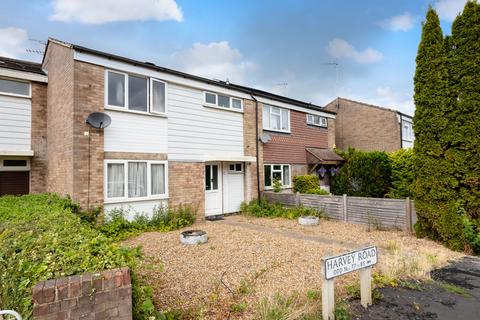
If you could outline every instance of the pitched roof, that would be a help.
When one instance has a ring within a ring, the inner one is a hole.
[[[5,57],[0,57],[0,68],[4,68],[14,70],[45,75],[45,73],[42,69],[42,65],[39,63],[37,63],[29,61],[21,60]]]
[[[378,109],[385,110],[397,113],[401,115],[409,118],[413,118],[413,116],[406,114],[394,109],[371,104],[354,100],[349,99],[341,97],[337,97],[337,98],[330,102],[325,106],[327,106],[333,103],[338,100],[341,100],[358,104],[369,107]]]
[[[246,94],[250,94],[261,97],[310,109],[331,114],[336,114],[335,112],[326,110],[321,106],[306,102],[286,97],[268,92],[250,87],[239,85],[224,81],[210,79],[163,67],[155,65],[154,63],[148,62],[144,62],[109,53],[104,52],[97,50],[51,38],[48,40],[47,49],[51,41],[72,48],[76,51],[83,52],[126,63],[158,71],[193,80],[199,81],[204,83],[242,92]]]
[[[333,151],[327,148],[312,148],[308,147],[307,146],[306,151],[314,156],[320,162],[341,162],[345,161],[342,157]]]

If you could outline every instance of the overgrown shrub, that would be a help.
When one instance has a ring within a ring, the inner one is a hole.
[[[263,198],[259,200],[255,199],[247,203],[246,202],[242,203],[240,209],[241,213],[249,216],[262,217],[278,217],[290,219],[296,219],[301,216],[311,216],[324,217],[322,212],[312,208],[300,207],[284,207],[280,204],[276,203],[271,203],[267,200]]]
[[[330,194],[327,191],[320,188],[319,179],[317,175],[311,174],[312,175],[293,176],[293,191],[305,194],[311,194],[326,195]]]
[[[384,152],[375,151],[371,152],[364,152],[350,148],[346,151],[337,151],[346,161],[339,171],[331,180],[331,193],[338,195],[346,194],[350,196],[373,197],[382,198],[389,190],[391,186],[391,177],[392,167],[388,155]]]
[[[277,193],[282,191],[283,185],[282,186],[282,182],[279,178],[275,178],[273,179],[273,183],[272,187],[273,191]]]
[[[413,183],[415,176],[414,160],[414,156],[413,149],[401,149],[393,153],[389,154],[389,158],[392,166],[391,185],[389,192],[385,196],[389,198],[403,198],[412,197],[412,191]]]
[[[53,194],[44,194],[40,195],[27,195],[19,197],[8,196],[0,197],[0,304],[3,309],[15,309],[26,319],[32,319],[32,286],[40,281],[76,274],[99,271],[106,269],[128,266],[132,269],[133,295],[133,306],[135,319],[145,319],[155,312],[144,307],[152,304],[152,295],[148,288],[142,285],[134,272],[137,260],[141,255],[140,250],[121,247],[113,241],[87,224],[81,222],[80,218],[72,212],[78,210],[78,205],[67,198],[62,198]]]
[[[121,209],[114,209],[108,212],[106,215],[104,224],[99,227],[99,230],[108,237],[118,240],[124,239],[146,231],[160,231],[164,232],[178,229],[186,226],[191,225],[195,222],[196,211],[193,207],[187,206],[180,206],[177,208],[172,209],[170,208],[158,207],[154,209],[153,215],[150,217],[137,213],[131,221],[127,219],[129,212]]]

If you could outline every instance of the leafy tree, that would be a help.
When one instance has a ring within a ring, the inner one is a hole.
[[[333,194],[346,194],[352,196],[375,197],[381,198],[389,191],[391,184],[391,164],[387,154],[383,152],[376,151],[372,152],[364,152],[350,148],[345,152],[339,151],[340,155],[347,161],[339,171],[339,173],[333,177],[331,185]]]
[[[392,176],[391,174],[392,185],[389,191],[385,196],[391,198],[406,198],[412,196],[412,186],[414,179],[414,156],[413,149],[401,149],[393,153],[389,154],[389,158],[391,162],[392,168]]]

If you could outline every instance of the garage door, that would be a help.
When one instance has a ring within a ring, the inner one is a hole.
[[[5,195],[14,195],[29,194],[29,171],[0,171],[0,196]]]

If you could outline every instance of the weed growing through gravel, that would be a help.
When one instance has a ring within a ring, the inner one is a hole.
[[[254,318],[256,320],[296,320],[319,319],[321,318],[321,304],[316,301],[309,300],[306,296],[301,296],[297,293],[294,293],[288,296],[285,296],[277,293],[271,297],[262,299],[257,306]]]
[[[442,282],[438,282],[439,285],[445,290],[456,294],[461,295],[465,297],[471,297],[473,296],[469,293],[463,288],[450,283]]]
[[[315,216],[321,218],[325,216],[322,212],[312,208],[307,208],[302,206],[298,207],[291,207],[287,208],[277,203],[271,203],[265,199],[256,200],[256,199],[246,203],[242,203],[240,210],[242,214],[250,216],[259,217],[278,217],[290,219],[296,219],[301,216]]]

